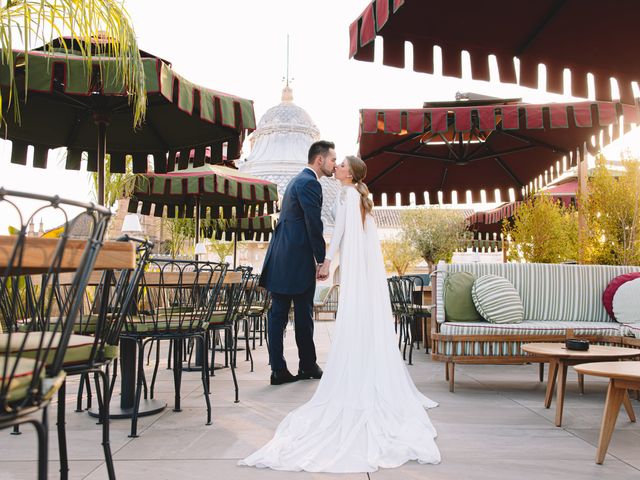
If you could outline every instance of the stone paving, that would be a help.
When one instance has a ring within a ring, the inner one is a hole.
[[[457,366],[456,371],[456,393],[450,393],[444,378],[444,365],[419,352],[414,354],[414,363],[409,370],[418,388],[441,405],[429,412],[439,434],[437,442],[442,454],[441,465],[422,465],[412,462],[399,468],[372,473],[336,475],[270,471],[236,466],[236,462],[270,439],[275,428],[287,412],[309,399],[317,383],[311,380],[275,387],[269,385],[266,345],[254,350],[255,371],[251,373],[242,351],[238,355],[238,377],[240,384],[240,403],[233,404],[233,386],[229,369],[218,370],[212,384],[213,426],[206,426],[204,402],[198,372],[184,372],[182,385],[183,411],[174,413],[169,407],[160,414],[140,419],[140,438],[128,439],[129,421],[113,420],[111,429],[116,472],[120,479],[150,478],[155,479],[330,479],[482,479],[636,479],[640,479],[640,425],[631,423],[622,411],[604,465],[596,465],[594,460],[606,388],[604,380],[586,377],[584,396],[579,394],[576,372],[570,371],[562,429],[554,426],[555,403],[548,411],[543,406],[545,384],[538,382],[538,365],[508,366]],[[77,382],[74,378],[67,387],[67,429],[71,479],[107,479],[100,443],[100,429],[86,413],[74,413]],[[21,436],[11,436],[8,430],[0,431],[0,479],[32,479],[36,477],[36,437],[31,427],[25,426]],[[317,322],[316,341],[321,366],[330,345],[334,322]],[[155,397],[173,403],[173,382],[171,372],[161,368]],[[51,422],[49,478],[58,478],[56,426]],[[292,368],[297,363],[293,332],[289,330],[286,341],[286,355]],[[55,405],[51,406],[50,418],[55,419]],[[636,410],[640,412],[640,402],[632,400]],[[112,402],[118,402],[117,391]]]

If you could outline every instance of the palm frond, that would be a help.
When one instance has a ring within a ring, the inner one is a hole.
[[[13,51],[18,50],[28,51],[38,44],[49,44],[53,39],[63,36],[68,36],[80,46],[80,54],[86,64],[89,73],[97,55],[116,58],[113,67],[101,64],[100,68],[114,68],[108,74],[125,85],[134,114],[134,126],[140,126],[143,122],[147,104],[144,69],[131,20],[121,1],[113,0],[13,0],[0,7],[0,63],[9,75],[11,100],[18,97],[14,75],[15,59]],[[25,70],[28,70],[28,56],[24,54]],[[95,54],[89,46],[93,44],[98,46]],[[68,53],[66,44],[63,49]],[[0,121],[3,114],[0,110]]]

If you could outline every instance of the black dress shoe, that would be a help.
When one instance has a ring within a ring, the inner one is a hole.
[[[270,379],[270,385],[279,385],[294,382],[298,380],[298,377],[294,376],[286,369],[282,370],[272,371]]]
[[[323,373],[322,369],[316,364],[314,366],[307,370],[300,369],[298,372],[298,379],[319,379],[322,377]]]

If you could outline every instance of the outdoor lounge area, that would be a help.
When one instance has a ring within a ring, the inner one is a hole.
[[[619,0],[455,1],[448,10],[433,0],[255,1],[14,0],[0,4],[0,413],[0,480],[349,479],[372,480],[640,480],[640,151],[640,38],[637,34],[640,1]]]
[[[441,404],[428,412],[438,429],[438,444],[444,454],[441,465],[424,466],[412,462],[397,469],[379,471],[371,474],[345,474],[341,475],[282,472],[237,467],[236,462],[269,440],[285,414],[311,397],[317,385],[315,381],[302,381],[278,387],[269,386],[266,349],[263,345],[253,351],[255,372],[239,354],[237,373],[241,389],[240,403],[234,404],[233,383],[229,369],[218,370],[212,384],[213,425],[205,427],[201,384],[198,372],[182,374],[182,413],[167,408],[160,414],[139,418],[139,439],[128,438],[130,421],[112,420],[111,431],[114,465],[119,478],[196,479],[224,478],[243,479],[263,478],[284,479],[326,478],[365,479],[457,479],[461,478],[488,479],[517,477],[521,479],[636,479],[640,473],[640,429],[621,411],[604,465],[597,465],[594,461],[607,384],[604,378],[586,377],[584,396],[579,393],[577,376],[571,368],[568,375],[563,427],[554,426],[554,409],[544,408],[545,383],[538,382],[538,365],[459,365],[456,370],[456,393],[450,393],[444,377],[444,365],[416,352],[409,371],[418,389]],[[100,445],[100,429],[86,413],[73,413],[77,379],[71,379],[67,389],[67,430],[71,479],[103,479],[107,476]],[[25,428],[21,436],[12,436],[3,431],[0,479],[34,479],[37,465],[33,429]],[[316,323],[315,335],[319,358],[326,359],[335,323],[324,321]],[[173,377],[163,361],[156,384],[156,398],[170,400],[173,395]],[[53,427],[50,436],[50,478],[57,478],[58,457],[55,432]],[[295,358],[296,353],[293,330],[287,330],[285,356]],[[639,412],[639,403],[633,399],[634,408]],[[115,391],[113,402],[119,397]]]

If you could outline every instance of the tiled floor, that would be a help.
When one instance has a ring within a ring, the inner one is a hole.
[[[606,382],[587,377],[585,395],[578,395],[576,374],[570,371],[563,429],[553,425],[555,406],[548,410],[543,407],[544,385],[538,382],[538,366],[457,366],[456,371],[456,393],[449,393],[442,364],[433,362],[422,353],[417,353],[409,369],[419,389],[441,405],[429,413],[439,433],[438,444],[442,454],[442,463],[436,466],[411,463],[397,469],[379,471],[368,476],[373,479],[537,479],[640,479],[640,425],[630,423],[622,412],[604,466],[595,465],[594,459],[604,399]],[[122,420],[112,421],[112,445],[118,478],[189,479],[292,479],[367,478],[367,474],[341,475],[276,472],[236,466],[236,461],[269,440],[276,426],[286,413],[311,397],[316,381],[304,381],[277,387],[269,386],[266,349],[264,345],[254,351],[256,369],[252,374],[242,352],[239,357],[240,404],[233,404],[233,386],[229,370],[219,370],[212,384],[213,426],[205,426],[205,410],[198,373],[185,373],[183,377],[183,411],[178,413],[167,408],[162,414],[140,419],[140,438],[128,439],[129,422]],[[107,478],[100,443],[100,429],[86,413],[73,413],[77,381],[73,379],[68,388],[67,429],[71,471],[70,478],[95,480]],[[36,471],[35,436],[31,428],[24,427],[22,436],[11,436],[7,430],[0,431],[0,479],[33,479]],[[334,324],[330,322],[316,323],[316,340],[320,361],[326,357]],[[155,396],[173,402],[172,372],[162,369]],[[56,427],[52,423],[49,472],[51,478],[58,478]],[[297,363],[293,334],[286,338],[287,357],[292,367]],[[640,411],[640,403],[634,400],[635,409]],[[119,402],[116,392],[113,402]]]

